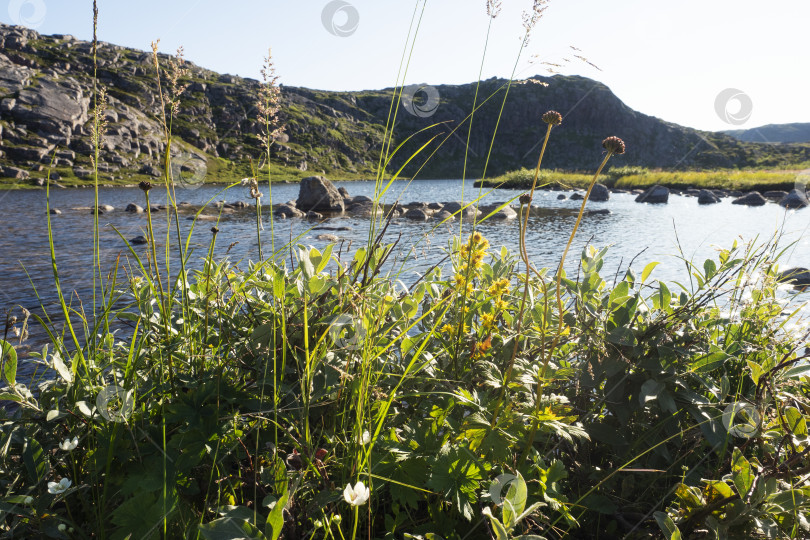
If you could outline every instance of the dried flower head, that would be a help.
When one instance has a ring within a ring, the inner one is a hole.
[[[623,140],[615,136],[611,136],[603,140],[602,146],[611,154],[619,155],[625,153],[625,144]]]
[[[150,182],[146,181],[141,181],[138,185],[139,189],[140,189],[145,192],[147,192],[152,189],[152,185]]]
[[[280,110],[281,91],[278,85],[279,77],[276,73],[272,57],[272,52],[269,48],[261,70],[262,79],[259,89],[259,95],[257,101],[258,119],[265,132],[265,137],[262,142],[268,155],[273,142],[284,132],[284,127],[278,117]]]
[[[181,45],[176,52],[176,56],[170,59],[169,64],[168,75],[171,101],[170,99],[171,114],[174,118],[179,114],[180,96],[184,93],[188,86],[187,84],[183,84],[179,81],[187,76],[190,70],[185,65],[184,54],[184,50]]]
[[[495,19],[500,13],[502,8],[502,2],[499,0],[487,0],[486,3],[487,14],[491,19]]]
[[[217,235],[219,231],[218,227],[215,226],[210,229],[212,235],[216,236]]]
[[[543,114],[542,119],[544,123],[554,126],[559,126],[562,122],[562,115],[556,111],[550,110]]]
[[[528,46],[530,34],[545,11],[547,9],[549,0],[534,0],[531,10],[523,12],[523,24],[525,31],[525,36],[523,42],[524,47]]]
[[[519,201],[521,205],[526,205],[530,204],[532,200],[532,197],[530,193],[525,193],[520,196]]]

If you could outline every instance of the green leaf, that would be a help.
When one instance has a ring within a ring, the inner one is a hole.
[[[707,259],[704,263],[704,269],[705,277],[707,281],[716,273],[716,266],[715,262],[711,259]]]
[[[784,410],[784,414],[787,420],[788,427],[793,434],[799,437],[806,437],[808,433],[806,420],[800,411],[794,407],[788,407]]]
[[[681,540],[681,533],[669,515],[664,512],[658,511],[653,514],[655,519],[663,533],[666,540]]]
[[[516,479],[511,482],[504,501],[503,512],[503,523],[507,530],[512,530],[517,523],[517,517],[523,513],[527,500],[528,495],[526,482],[518,471]]]
[[[751,489],[755,479],[755,475],[751,467],[750,463],[738,448],[735,448],[732,456],[732,479],[743,502]]]
[[[655,268],[656,267],[661,263],[658,262],[652,262],[645,266],[643,270],[641,279],[642,283],[647,279]]]
[[[784,372],[783,376],[787,378],[799,378],[805,376],[810,376],[810,364],[805,364],[801,365],[795,366],[789,369]]]
[[[498,519],[493,516],[490,507],[483,508],[482,514],[490,519],[491,524],[496,536],[496,540],[509,540],[509,536],[508,532],[502,523]]]
[[[636,339],[631,329],[624,327],[618,327],[608,332],[606,338],[608,342],[623,346],[636,346]]]
[[[665,283],[659,281],[659,291],[653,295],[652,300],[654,308],[660,310],[665,311],[669,311],[670,307],[671,299],[671,294],[668,288]]]
[[[602,514],[611,515],[615,514],[618,508],[615,502],[606,496],[598,494],[592,494],[584,499],[583,504],[586,507],[591,510]]]
[[[261,531],[251,524],[245,521],[229,517],[224,517],[198,526],[200,532],[206,540],[266,540],[266,536]]]
[[[723,351],[719,350],[716,350],[700,358],[692,364],[692,372],[701,373],[710,372],[721,367],[726,361],[732,357]]]
[[[649,379],[643,383],[641,387],[641,391],[639,395],[639,400],[641,405],[644,406],[650,401],[656,400],[658,396],[664,388],[663,384],[658,382],[653,379]]]
[[[16,383],[17,361],[17,355],[16,351],[12,345],[4,340],[0,340],[0,360],[3,364],[3,371],[7,382],[10,387],[13,387]]]
[[[43,480],[48,476],[50,469],[48,459],[40,444],[33,438],[27,440],[23,453],[23,460],[28,474],[32,481],[37,484]]]
[[[13,394],[5,392],[4,393],[0,393],[0,401],[11,401],[15,402],[20,403],[22,402],[22,398],[14,394]]]
[[[282,532],[284,524],[283,511],[287,503],[289,495],[288,491],[285,491],[284,493],[275,504],[268,517],[265,529],[265,534],[272,540],[278,540]]]
[[[52,357],[53,367],[66,383],[72,384],[73,380],[73,375],[71,371],[64,362],[59,352],[55,352]]]

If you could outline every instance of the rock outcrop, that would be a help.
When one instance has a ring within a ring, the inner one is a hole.
[[[762,206],[766,204],[767,200],[759,192],[753,191],[732,200],[732,204],[736,205],[757,206]]]
[[[670,190],[662,185],[656,185],[649,188],[641,194],[637,196],[635,200],[636,202],[651,203],[657,204],[658,203],[667,203],[668,201]]]
[[[310,211],[321,212],[342,213],[345,209],[343,197],[335,186],[327,178],[320,176],[313,176],[302,179],[300,185],[298,198],[296,202],[296,208],[304,212]]]

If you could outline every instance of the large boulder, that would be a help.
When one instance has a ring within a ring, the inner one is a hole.
[[[748,193],[733,200],[732,204],[738,205],[757,206],[761,206],[766,205],[767,201],[758,191],[753,191]]]
[[[508,205],[497,211],[499,205],[494,205],[490,206],[482,206],[480,209],[484,217],[489,216],[488,219],[495,220],[507,220],[516,218],[518,215],[516,211]],[[495,212],[494,214],[490,215],[491,212]]]
[[[802,208],[808,206],[809,202],[806,193],[802,190],[794,189],[789,193],[787,194],[777,203],[784,208]]]
[[[465,218],[471,218],[475,217],[481,213],[475,206],[474,204],[470,204],[468,207],[465,203],[466,208],[461,213],[462,205],[458,202],[444,202],[443,210],[455,215],[457,217],[463,216]]]
[[[702,205],[719,203],[720,199],[712,192],[708,190],[700,190],[697,196],[698,198],[698,204]]]
[[[597,183],[593,186],[589,200],[593,201],[600,202],[608,201],[610,197],[610,193],[608,188],[604,185],[600,183]]]
[[[426,221],[429,219],[429,215],[423,210],[418,208],[412,208],[405,213],[405,218],[416,221]]]
[[[273,213],[277,216],[282,217],[292,218],[303,217],[305,214],[299,210],[297,208],[287,204],[279,204],[273,209]]]
[[[654,185],[636,197],[635,202],[654,203],[667,203],[670,191],[666,187],[659,185]]]
[[[345,209],[343,197],[335,186],[327,178],[320,176],[314,176],[302,179],[300,185],[299,194],[296,205],[297,208],[302,211],[331,212],[342,213]]]
[[[805,286],[810,285],[810,269],[800,267],[796,267],[780,272],[777,279],[781,282],[790,283],[797,286]]]

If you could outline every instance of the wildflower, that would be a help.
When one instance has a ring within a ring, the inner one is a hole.
[[[60,532],[64,532],[67,530],[67,526],[63,523],[60,523],[57,528]]]
[[[70,479],[66,478],[62,478],[59,482],[48,482],[48,492],[51,494],[56,495],[64,493],[70,487],[72,483]]]
[[[215,226],[211,228],[210,231],[212,234],[212,235],[216,236],[220,230]]]
[[[500,14],[502,6],[501,5],[502,2],[499,0],[487,0],[486,4],[487,14],[490,18],[494,19]]]
[[[509,291],[509,281],[505,278],[501,278],[492,284],[487,290],[488,294],[493,297],[499,297],[505,294]]]
[[[495,321],[495,314],[486,313],[481,316],[482,326],[485,330],[489,331],[494,327]]]
[[[614,154],[619,155],[625,153],[625,144],[622,139],[612,136],[607,138],[603,141],[602,145],[610,154]]]
[[[485,355],[492,347],[491,338],[489,338],[484,341],[485,342],[477,343],[473,346],[473,352],[472,354],[473,358],[479,358]]]
[[[508,309],[509,305],[507,302],[500,298],[498,298],[495,302],[495,306],[494,306],[496,311],[504,311]]]
[[[530,193],[525,193],[520,196],[519,201],[521,205],[528,205],[532,202],[532,197]]]
[[[368,445],[371,441],[371,434],[367,430],[362,433],[362,434],[360,438],[360,444],[364,445]]]
[[[74,437],[72,440],[67,438],[59,445],[60,449],[64,451],[72,451],[77,447],[78,443],[78,437]]]
[[[562,115],[556,111],[550,110],[543,114],[542,121],[549,125],[556,126],[562,124]]]
[[[33,503],[34,499],[32,496],[26,496],[24,500],[24,504],[29,505]]]
[[[440,331],[445,334],[450,334],[454,333],[455,329],[454,325],[449,324],[445,324],[441,329]]]
[[[364,505],[368,500],[370,496],[370,490],[366,487],[362,481],[358,481],[353,488],[350,483],[345,487],[343,494],[346,502],[355,507]]]
[[[152,185],[150,182],[146,181],[141,181],[138,185],[138,186],[142,191],[147,192],[152,189]]]

